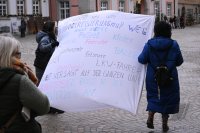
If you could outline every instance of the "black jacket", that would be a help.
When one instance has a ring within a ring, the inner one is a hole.
[[[8,68],[0,68],[0,112],[0,127],[1,127],[7,123],[13,115],[17,112],[17,116],[16,117],[9,126],[8,129],[6,129],[5,133],[41,133],[41,129],[40,125],[36,122],[34,118],[29,121],[30,122],[25,122],[25,121],[21,114],[22,104],[20,100],[21,100],[19,96],[19,90],[20,86],[21,78],[23,75],[24,74],[16,70]]]
[[[0,69],[0,77],[3,77],[1,78],[0,79],[0,113],[0,125],[2,125],[6,123],[9,119],[16,111],[21,109],[22,107],[21,103],[20,102],[18,94],[19,92],[19,85],[20,79],[18,79],[14,82],[10,83],[11,79],[13,78],[15,74],[17,74],[16,72],[11,69]]]

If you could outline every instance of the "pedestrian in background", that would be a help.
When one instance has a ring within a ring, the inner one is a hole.
[[[176,23],[178,29],[180,29],[180,16],[177,16]]]
[[[52,55],[55,50],[56,47],[59,46],[59,43],[56,38],[55,31],[55,22],[51,21],[48,21],[44,23],[42,30],[37,33],[36,36],[36,41],[38,44],[35,54],[36,54],[36,57],[34,61],[35,71],[36,69],[36,75],[39,81],[40,82],[45,70],[50,59]],[[49,113],[64,113],[64,111],[59,110],[55,108],[51,107]]]
[[[154,28],[154,37],[148,41],[145,45],[143,50],[140,55],[139,54],[138,61],[142,64],[147,64],[146,82],[147,98],[147,102],[148,102],[147,106],[148,116],[147,123],[147,127],[153,129],[154,127],[153,121],[154,119],[154,114],[157,112],[162,114],[162,127],[164,132],[168,131],[169,129],[168,124],[168,120],[169,114],[174,114],[179,112],[180,96],[180,92],[178,76],[177,68],[176,67],[181,65],[183,62],[183,58],[178,43],[174,40],[171,39],[171,34],[172,34],[171,30],[171,25],[163,21],[161,21],[156,24]],[[160,60],[163,59],[165,58],[165,64],[168,68],[170,72],[173,79],[168,85],[160,87],[157,83],[155,79],[155,74],[156,70],[154,66],[159,66],[159,64],[164,63]]]
[[[37,87],[34,83],[37,83],[37,79],[34,75],[29,67],[20,60],[21,56],[20,48],[21,46],[20,42],[14,38],[9,36],[4,36],[0,35],[0,93],[1,97],[0,104],[0,132],[13,133],[40,133],[42,132],[40,124],[35,120],[35,116],[47,114],[49,110],[49,101],[46,95],[43,94]],[[22,107],[26,106],[30,111],[26,116],[31,116],[27,119],[22,116]]]
[[[174,28],[174,20],[171,16],[169,19],[169,22],[171,26],[171,28]]]
[[[164,17],[164,21],[167,22],[168,22],[168,19],[166,15]]]
[[[175,30],[177,27],[177,18],[178,17],[174,16],[173,21],[174,25],[173,23]]]
[[[21,26],[20,27],[21,37],[25,37],[26,27],[27,25],[25,20],[23,19],[25,18],[21,18]]]
[[[181,16],[180,19],[180,25],[181,29],[184,29],[185,27],[185,23],[184,16]]]

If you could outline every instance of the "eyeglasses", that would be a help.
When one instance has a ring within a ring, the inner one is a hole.
[[[18,52],[14,53],[14,56],[19,59],[21,58],[21,52]]]

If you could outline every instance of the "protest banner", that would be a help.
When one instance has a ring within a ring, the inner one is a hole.
[[[156,16],[134,14],[107,10],[109,11],[100,11],[71,17],[58,22],[58,41],[61,43],[52,56],[43,76],[39,87],[50,99],[51,106],[67,111],[87,111],[94,110],[111,106],[127,110],[136,114],[142,90],[145,73],[145,66],[138,63],[138,56],[141,52],[145,43],[152,35],[155,17]]]

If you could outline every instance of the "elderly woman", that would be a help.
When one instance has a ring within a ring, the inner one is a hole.
[[[25,64],[21,62],[20,42],[14,38],[7,36],[0,36],[0,100],[0,131],[4,130],[7,133],[41,133],[41,127],[39,123],[35,120],[35,116],[47,114],[49,110],[49,101],[46,95],[45,95],[36,87],[37,79],[34,75],[29,67]],[[22,111],[26,114],[25,116],[29,117],[30,112],[30,118],[26,119],[21,115]],[[28,110],[21,110],[24,106]]]
[[[181,65],[183,63],[183,59],[178,43],[174,40],[171,39],[171,26],[167,22],[161,21],[156,24],[154,28],[154,37],[148,41],[145,45],[143,50],[141,54],[139,55],[138,60],[141,64],[147,64],[146,84],[147,96],[147,101],[148,103],[147,108],[148,114],[147,127],[153,129],[154,127],[153,123],[154,115],[157,112],[162,114],[162,127],[164,132],[168,131],[169,129],[168,124],[168,120],[169,114],[174,114],[179,112],[180,95],[180,91],[179,84],[177,68],[176,67]],[[161,64],[165,64],[169,70],[171,76],[173,80],[169,83],[163,86],[159,86],[156,80],[155,81],[155,76],[156,68]]]

